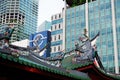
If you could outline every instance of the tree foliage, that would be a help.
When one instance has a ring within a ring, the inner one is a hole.
[[[79,5],[85,4],[86,2],[86,0],[66,0],[67,4],[72,7]],[[90,2],[90,0],[87,1]]]

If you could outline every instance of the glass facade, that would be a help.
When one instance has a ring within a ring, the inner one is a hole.
[[[98,0],[88,3],[88,33],[90,38],[93,38],[100,30],[100,36],[97,41],[96,46],[97,44],[98,53],[102,62],[104,67],[105,67],[106,71],[110,72],[115,73],[114,52],[114,39],[113,41],[114,36],[113,34],[112,17],[111,0]],[[87,4],[83,4],[83,5],[76,6],[72,8],[68,8],[66,11],[66,51],[68,51],[74,48],[75,47],[74,44],[75,41],[78,40],[79,36],[81,36],[83,32],[84,28],[86,28],[86,18],[85,11],[86,13],[85,5]],[[120,0],[114,0],[115,2],[114,6],[115,8],[116,30],[117,34],[117,38],[116,43],[117,41],[118,52],[117,50],[119,57],[119,63],[120,61],[120,35],[119,37],[120,31],[120,8]],[[120,67],[120,64],[119,65]]]
[[[37,28],[37,32],[39,32],[47,30],[51,30],[51,22],[47,21],[45,21]]]
[[[119,60],[119,63],[120,63],[120,35],[119,35],[120,34],[120,9],[119,9],[120,8],[120,1],[119,0],[115,0],[115,14],[116,16],[115,16],[116,17],[117,44],[118,44],[117,47],[118,47],[118,60]],[[120,64],[119,65],[120,66]],[[120,67],[119,68],[120,68]],[[120,72],[120,71],[119,72]]]
[[[25,15],[24,23],[24,27],[23,32],[24,33],[28,35],[32,35],[31,34],[36,32],[37,28],[37,23],[38,9],[38,1],[40,0],[20,0],[19,6],[20,4],[19,9],[19,11]]]
[[[85,20],[86,22],[85,17],[85,6],[83,3],[83,5],[71,8],[67,9],[66,14],[66,34],[65,32],[66,36],[66,39],[65,37],[66,43],[65,42],[66,47],[66,51],[68,51],[74,48],[74,44],[76,40],[78,40],[79,37],[82,36],[83,30],[84,29],[86,25]]]
[[[90,38],[94,37],[96,33],[100,31],[100,37],[97,42],[98,50],[100,56],[104,66],[106,70],[110,72],[114,72],[114,48],[113,35],[112,20],[111,2],[111,0],[107,0],[101,1],[102,0],[99,0],[92,2],[88,4],[89,6],[89,13],[88,11],[89,15],[88,14],[89,18],[89,34]]]
[[[15,27],[15,31],[14,32],[11,39],[13,39],[10,41],[14,42],[12,41],[16,41],[28,38],[30,34],[35,33],[36,31],[37,24],[38,8],[38,0],[1,0],[0,3],[0,27],[2,27],[6,25],[9,26],[11,24]]]

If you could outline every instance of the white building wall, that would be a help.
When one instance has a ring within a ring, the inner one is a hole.
[[[59,41],[63,39],[63,33],[61,33],[59,34],[51,35],[51,40],[52,38],[51,42],[54,42]],[[62,30],[63,28],[63,23],[56,23],[58,24],[53,24],[51,27],[51,33],[53,31]],[[54,46],[51,46],[51,53],[56,53],[62,51],[62,44]],[[51,18],[52,21],[60,19],[63,17],[62,14],[63,13],[60,13],[53,15]]]

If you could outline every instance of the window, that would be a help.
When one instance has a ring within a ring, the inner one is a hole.
[[[106,3],[106,9],[108,9],[112,6],[111,5],[110,3]]]
[[[51,36],[51,40],[52,42],[52,38]]]
[[[55,19],[57,19],[57,15],[55,15]]]
[[[59,28],[60,30],[61,26],[59,23]]]
[[[58,51],[60,51],[60,46],[58,46]]]
[[[51,32],[52,30],[52,25],[51,27]]]
[[[54,52],[56,52],[56,47],[54,47]]]
[[[61,14],[59,14],[59,18],[61,18]]]
[[[60,35],[58,35],[58,39],[60,40]]]
[[[56,29],[56,24],[55,26],[55,31]]]
[[[54,40],[56,41],[56,36],[54,36]]]
[[[53,16],[52,15],[51,20],[53,20]]]

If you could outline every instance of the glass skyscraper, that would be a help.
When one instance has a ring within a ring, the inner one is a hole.
[[[65,19],[65,34],[64,32],[65,38],[65,50],[68,51],[73,50],[75,46],[74,45],[75,41],[78,41],[78,38],[83,35],[83,32],[85,28],[88,30],[88,35],[91,39],[92,38],[100,31],[100,35],[98,39],[96,44],[98,48],[97,47],[98,53],[99,55],[104,67],[105,67],[106,71],[119,74],[118,73],[120,72],[120,34],[120,0],[95,0],[88,3],[88,0],[86,0],[86,3],[72,7],[67,8],[65,14],[66,12]]]
[[[6,26],[9,26],[11,23],[15,28],[15,30],[12,36],[11,41],[13,41],[11,42],[16,41],[28,38],[30,34],[35,33],[36,31],[37,24],[38,8],[38,1],[40,0],[0,0],[0,28],[3,29],[5,25]]]
[[[37,32],[39,32],[47,30],[51,30],[51,22],[47,21],[45,21],[37,28]]]

